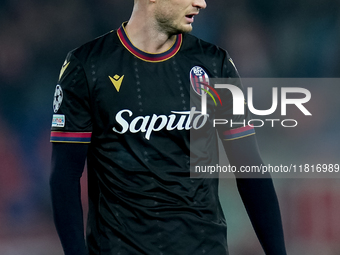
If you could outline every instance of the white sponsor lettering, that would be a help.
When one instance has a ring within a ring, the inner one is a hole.
[[[196,111],[196,107],[192,107],[190,111],[171,111],[172,114],[168,115],[158,115],[154,114],[151,116],[138,116],[129,121],[125,118],[131,117],[133,115],[132,111],[126,109],[122,110],[117,113],[115,118],[118,123],[121,127],[121,132],[114,127],[112,128],[115,133],[123,134],[129,131],[132,133],[136,133],[140,132],[145,133],[145,137],[148,141],[153,131],[154,132],[160,131],[163,129],[170,131],[175,129],[180,130],[188,130],[192,128],[199,129],[205,125],[208,119],[208,115],[202,115],[200,111]],[[122,117],[127,114],[127,116]]]

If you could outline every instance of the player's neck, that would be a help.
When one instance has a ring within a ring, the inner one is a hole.
[[[176,39],[176,35],[169,35],[164,32],[159,31],[155,25],[149,20],[142,22],[139,20],[132,17],[131,18],[125,28],[131,42],[138,48],[143,51],[151,53],[160,53],[170,49]]]

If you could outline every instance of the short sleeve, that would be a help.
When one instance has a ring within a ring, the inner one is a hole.
[[[69,53],[61,69],[58,84],[55,90],[53,104],[53,114],[50,140],[51,142],[86,143],[91,143],[92,127],[92,121],[90,107],[90,100],[88,84],[83,66],[77,58],[71,53]]]
[[[235,91],[243,92],[238,94],[230,92],[231,90],[224,88],[216,89],[219,94],[221,98],[222,105],[216,109],[216,119],[222,120],[220,122],[226,123],[216,125],[218,132],[220,138],[226,141],[238,139],[249,136],[255,134],[254,126],[249,126],[248,122],[250,118],[250,114],[247,106],[246,100],[244,100],[244,114],[240,115],[236,114],[233,114],[233,101],[237,96],[239,100],[241,94],[245,96],[244,90],[239,74],[235,65],[233,61],[227,52],[225,52],[225,57],[223,63],[223,68],[222,73],[225,78],[219,79],[219,83],[232,85],[236,86]]]

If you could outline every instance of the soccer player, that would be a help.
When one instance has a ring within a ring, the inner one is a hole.
[[[237,78],[238,74],[231,59],[225,50],[201,40],[189,34],[196,15],[207,6],[205,0],[135,0],[131,18],[118,29],[102,36],[68,53],[60,74],[54,97],[51,139],[53,143],[51,185],[52,200],[55,223],[64,251],[66,255],[140,255],[175,255],[204,254],[219,255],[228,254],[225,221],[218,197],[218,178],[190,178],[191,155],[196,159],[212,157],[211,152],[217,148],[217,136],[210,124],[211,118],[231,116],[230,101],[213,110],[208,109],[209,119],[204,126],[195,131],[204,133],[207,137],[203,146],[191,146],[190,134],[201,105],[202,90],[208,90],[209,78],[223,77]],[[278,202],[271,178],[261,179],[237,178],[238,189],[260,242],[266,254],[279,255],[286,254]],[[219,128],[219,133],[231,164],[237,166],[263,164],[258,152],[253,128],[239,127],[235,129]],[[87,157],[89,209],[85,242],[79,180],[82,174]],[[221,94],[222,100],[229,97]]]

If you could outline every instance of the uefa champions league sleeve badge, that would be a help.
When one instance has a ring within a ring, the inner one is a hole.
[[[54,113],[57,113],[62,103],[63,97],[63,93],[62,89],[60,85],[57,85],[55,91],[54,96],[54,100],[53,105]]]

